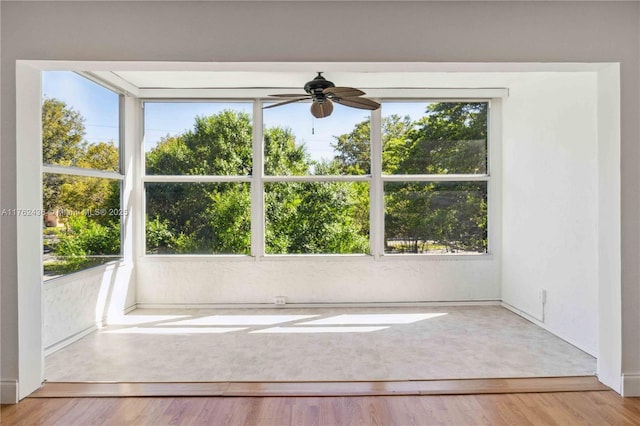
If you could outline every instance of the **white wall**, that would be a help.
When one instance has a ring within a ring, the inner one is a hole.
[[[510,96],[503,103],[503,203],[502,220],[503,230],[502,297],[504,302],[542,321],[546,328],[597,357],[598,339],[598,179],[597,73],[544,73],[539,75],[530,75],[510,86]],[[548,294],[544,309],[540,294],[544,288]]]
[[[640,265],[640,180],[638,165],[640,161],[638,117],[640,113],[639,59],[640,55],[639,8],[636,2],[406,2],[335,2],[329,7],[323,2],[10,2],[2,1],[1,60],[2,144],[0,148],[1,207],[12,208],[16,203],[16,114],[15,61],[19,59],[206,61],[254,61],[505,62],[620,62],[621,100],[621,163],[622,249],[621,269],[623,309],[621,318],[623,355],[613,347],[613,357],[622,358],[622,372],[632,374],[640,373]],[[19,327],[16,217],[2,217],[0,231],[2,235],[0,269],[2,288],[2,380],[9,382],[19,379]],[[319,49],[316,29],[310,17],[322,23],[323,36]],[[620,315],[612,299],[610,316]],[[608,383],[619,391],[620,387],[614,377]]]
[[[128,284],[132,274],[132,267],[117,261],[45,282],[43,288],[43,344],[45,351],[55,350],[58,346],[83,333],[98,327],[110,317],[119,315],[128,308],[132,307],[136,304],[130,293]]]
[[[179,304],[188,305],[224,303],[272,303],[276,295],[286,296],[289,303],[407,302],[471,300],[499,300],[500,288],[498,279],[499,265],[495,259],[479,257],[475,260],[402,260],[398,259],[377,261],[366,258],[361,259],[311,260],[300,259],[253,261],[245,260],[198,259],[193,257],[171,259],[163,257],[139,259],[137,266],[138,270],[137,301],[142,304]]]

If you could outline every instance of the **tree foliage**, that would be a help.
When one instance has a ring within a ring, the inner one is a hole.
[[[84,120],[80,113],[67,106],[64,102],[51,98],[44,98],[42,108],[42,131],[43,163],[48,164],[67,166],[74,166],[85,145],[84,140],[85,133]]]
[[[47,244],[55,256],[54,260],[45,262],[45,273],[68,273],[104,262],[103,256],[116,255],[120,253],[120,215],[120,182],[116,180],[51,173],[45,173],[43,177],[43,210],[58,215],[61,228],[54,228],[47,231],[53,238],[47,239]],[[113,142],[101,142],[89,145],[85,140],[84,118],[76,111],[57,99],[45,98],[42,107],[42,138],[43,160],[44,164],[108,171],[119,171],[119,151]]]
[[[369,184],[365,182],[264,182],[265,227],[265,251],[271,254],[304,253],[367,253],[369,249]],[[146,243],[148,253],[216,253],[249,254],[251,249],[251,183],[227,182],[146,183]],[[448,182],[410,181],[385,183],[385,244],[387,252],[485,252],[487,247],[487,183],[468,181]],[[481,174],[487,171],[487,103],[440,102],[427,105],[424,116],[417,120],[396,115],[382,118],[382,173],[396,175]],[[149,175],[199,175],[249,177],[256,172],[252,156],[252,123],[249,114],[228,110],[220,113],[196,118],[192,129],[177,135],[167,135],[146,153],[145,173]],[[348,133],[336,136],[333,147],[337,155],[331,161],[312,161],[307,149],[287,127],[264,128],[264,172],[266,176],[358,175],[371,174],[371,122],[364,119]],[[118,150],[113,143],[87,144],[84,140],[84,125],[81,115],[54,99],[46,99],[43,106],[43,156],[47,163],[111,171],[119,171]],[[119,207],[120,188],[117,180],[46,174],[44,184],[44,205],[46,209],[62,208],[77,212]],[[58,254],[73,259],[119,252],[119,218],[107,216],[86,216],[68,220],[56,249]]]
[[[154,253],[221,253],[248,254],[250,250],[251,213],[250,198],[250,185],[243,183],[154,183],[147,185],[147,236],[147,251]],[[265,248],[268,253],[346,253],[367,251],[366,234],[362,236],[361,227],[352,227],[355,208],[351,188],[343,184],[272,183],[266,185],[265,196],[266,237]],[[240,112],[225,111],[211,116],[197,118],[193,129],[178,136],[167,136],[147,153],[146,168],[148,174],[245,176],[253,173],[252,160],[252,128],[249,115]],[[290,129],[276,127],[264,129],[266,175],[307,175],[313,168],[334,167],[330,164],[313,164],[304,146],[297,143]]]
[[[388,252],[425,252],[430,250],[487,252],[487,190],[486,183],[461,182],[434,183],[411,182],[403,183],[389,183],[385,185],[385,242]],[[419,120],[400,138],[391,138],[383,150],[387,160],[385,172],[395,174],[418,174],[427,175],[450,174],[470,174],[487,173],[487,103],[440,102],[427,105],[424,117]]]

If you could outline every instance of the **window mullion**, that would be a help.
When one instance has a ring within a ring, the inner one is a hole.
[[[377,260],[384,253],[384,199],[382,175],[382,116],[380,108],[371,112],[371,141],[370,145],[371,153],[370,215],[370,252]]]
[[[265,229],[264,206],[264,183],[263,178],[264,174],[263,143],[263,117],[262,102],[257,98],[253,104],[253,121],[252,148],[253,164],[251,190],[251,254],[254,258],[259,259],[263,257],[265,253]]]

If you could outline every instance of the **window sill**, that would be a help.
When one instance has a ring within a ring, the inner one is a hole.
[[[140,258],[146,262],[186,261],[211,261],[218,262],[235,261],[254,262],[315,261],[323,262],[336,261],[346,262],[367,261],[371,262],[376,261],[388,261],[392,262],[405,261],[489,261],[494,260],[494,255],[490,253],[485,254],[389,254],[383,255],[376,259],[373,255],[367,254],[294,254],[266,255],[258,257],[246,255],[227,255],[205,254],[181,254],[145,255]]]

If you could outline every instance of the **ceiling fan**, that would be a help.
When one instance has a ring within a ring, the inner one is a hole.
[[[313,101],[311,107],[311,114],[316,118],[323,118],[332,114],[334,102],[350,107],[369,110],[375,110],[379,108],[380,104],[368,98],[360,97],[366,93],[356,88],[346,87],[336,87],[333,82],[326,80],[320,71],[315,78],[304,85],[304,91],[308,94],[277,94],[268,96],[280,98],[291,98],[289,99],[263,108],[266,109],[280,106],[295,102],[311,99]]]

